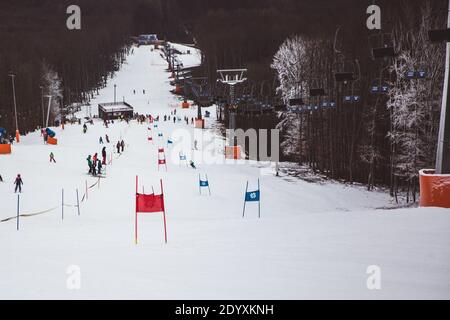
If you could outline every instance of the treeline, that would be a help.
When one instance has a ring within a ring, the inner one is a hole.
[[[112,0],[80,0],[76,1],[60,0],[8,0],[0,2],[0,127],[5,127],[11,134],[15,129],[12,87],[10,73],[16,74],[15,84],[20,132],[25,133],[43,124],[41,93],[55,95],[52,107],[52,121],[57,116],[59,111],[66,112],[68,107],[75,102],[88,102],[97,89],[105,85],[106,79],[114,74],[123,62],[130,43],[130,37],[143,33],[157,33],[160,37],[181,40],[186,40],[184,28],[176,19],[175,1],[167,0],[134,0],[130,1]],[[81,30],[72,31],[67,29],[66,20],[69,16],[66,12],[67,7],[73,3],[81,7]]]

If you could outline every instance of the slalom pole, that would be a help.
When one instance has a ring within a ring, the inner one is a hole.
[[[161,189],[162,202],[163,212],[164,228],[165,240],[166,245],[167,243],[167,232],[166,223],[165,208],[164,197],[163,186],[162,179],[160,179]]]
[[[245,194],[244,201],[243,212],[243,217],[242,215],[243,219],[245,214],[246,201],[246,197],[248,189],[248,181],[247,181]]]
[[[79,197],[78,188],[76,189],[77,205],[78,214],[80,217],[80,206]]]
[[[17,226],[16,227],[18,232],[19,228],[19,218],[20,214],[19,216],[20,206],[20,194],[18,194],[17,197],[17,219],[16,217],[17,222]]]
[[[138,242],[138,238],[137,215],[138,197],[138,177],[136,174],[136,193],[135,198],[136,196],[135,205],[135,243],[137,246]]]
[[[261,194],[260,185],[260,181],[258,177],[258,189],[259,193],[258,208],[258,218],[262,217],[260,215],[260,208]]]
[[[210,186],[209,181],[207,174],[205,175],[206,177],[206,181],[207,179],[208,185],[209,195],[211,196]]]
[[[62,200],[61,211],[61,215],[63,221],[64,219],[64,189],[62,189]]]
[[[85,180],[85,186],[86,200],[88,200],[88,189],[87,180]]]

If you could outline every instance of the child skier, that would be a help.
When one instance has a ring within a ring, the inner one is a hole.
[[[99,142],[99,144],[103,144],[104,142],[103,143],[103,139],[100,135]]]
[[[194,169],[196,169],[196,167],[193,161],[191,159],[190,162],[189,161],[191,167]]]
[[[52,162],[56,163],[56,160],[55,160],[53,152],[51,152],[50,155],[50,162]]]
[[[107,144],[108,143],[110,143],[109,136],[107,134],[105,136]]]
[[[23,182],[20,174],[18,174],[16,178],[14,183],[15,185],[15,193],[17,193],[18,189],[20,194],[22,189],[21,187],[23,184]]]
[[[124,152],[124,150],[125,144],[123,139],[120,144],[122,152]]]

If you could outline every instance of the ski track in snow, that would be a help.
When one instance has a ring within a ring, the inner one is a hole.
[[[15,215],[17,198],[13,193],[13,179],[21,172],[24,182],[20,213],[32,213],[55,207],[59,208],[40,216],[21,218],[21,230],[16,232],[16,220],[0,223],[0,299],[104,299],[264,299],[355,298],[359,299],[410,298],[450,298],[450,210],[432,208],[381,210],[374,209],[389,205],[389,195],[334,183],[316,184],[294,179],[290,181],[275,177],[269,164],[210,164],[197,162],[197,171],[171,160],[172,155],[177,159],[176,145],[167,149],[168,172],[157,172],[157,131],[165,133],[161,145],[178,128],[194,131],[191,125],[160,121],[158,129],[152,127],[155,144],[147,142],[148,124],[117,122],[106,129],[99,120],[83,134],[81,125],[66,125],[65,130],[54,128],[59,140],[59,146],[44,145],[38,131],[23,137],[20,145],[14,145],[12,156],[0,156],[0,173],[6,182],[0,184],[0,220]],[[196,109],[181,110],[179,98],[171,95],[167,67],[159,52],[144,46],[134,50],[123,67],[92,102],[92,114],[97,113],[97,103],[113,101],[114,84],[117,84],[117,100],[124,98],[140,113],[159,115],[169,114],[176,105],[178,116],[196,116]],[[65,190],[66,204],[76,204],[75,188],[83,197],[85,181],[91,186],[97,180],[87,175],[86,155],[102,151],[97,139],[106,133],[110,136],[111,144],[106,144],[109,155],[118,139],[123,138],[127,144],[123,156],[114,155],[113,165],[107,167],[107,177],[89,191],[88,200],[82,203],[80,217],[74,207],[65,207],[64,222],[61,218],[61,188]],[[167,210],[168,244],[164,244],[162,214],[139,214],[139,245],[133,242],[135,177],[136,173],[148,193],[154,185],[155,192],[159,194],[159,178],[163,178]],[[257,204],[247,203],[246,218],[241,217],[246,180],[254,190],[258,177],[261,181],[261,219],[257,219]],[[368,290],[366,268],[374,264],[381,268],[382,290]],[[81,290],[67,290],[67,267],[78,265],[81,271]],[[212,196],[198,194],[198,172],[208,174]],[[186,67],[200,62],[197,50],[177,45],[181,51],[189,49],[193,53],[179,56]],[[212,117],[205,122],[208,129],[214,124],[215,108],[210,107]],[[49,151],[54,151],[57,164],[49,164]],[[188,142],[181,146],[190,158]],[[221,154],[207,156],[210,160],[221,159]],[[78,116],[85,116],[87,110],[82,110]]]

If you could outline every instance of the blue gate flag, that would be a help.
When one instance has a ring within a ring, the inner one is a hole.
[[[206,187],[210,184],[209,183],[208,181],[204,181],[200,180],[200,187]]]
[[[180,160],[186,160],[186,156],[184,155],[180,155]]]
[[[257,191],[246,192],[245,196],[245,200],[246,202],[250,202],[259,201],[260,199],[260,192],[259,190],[255,190]]]

